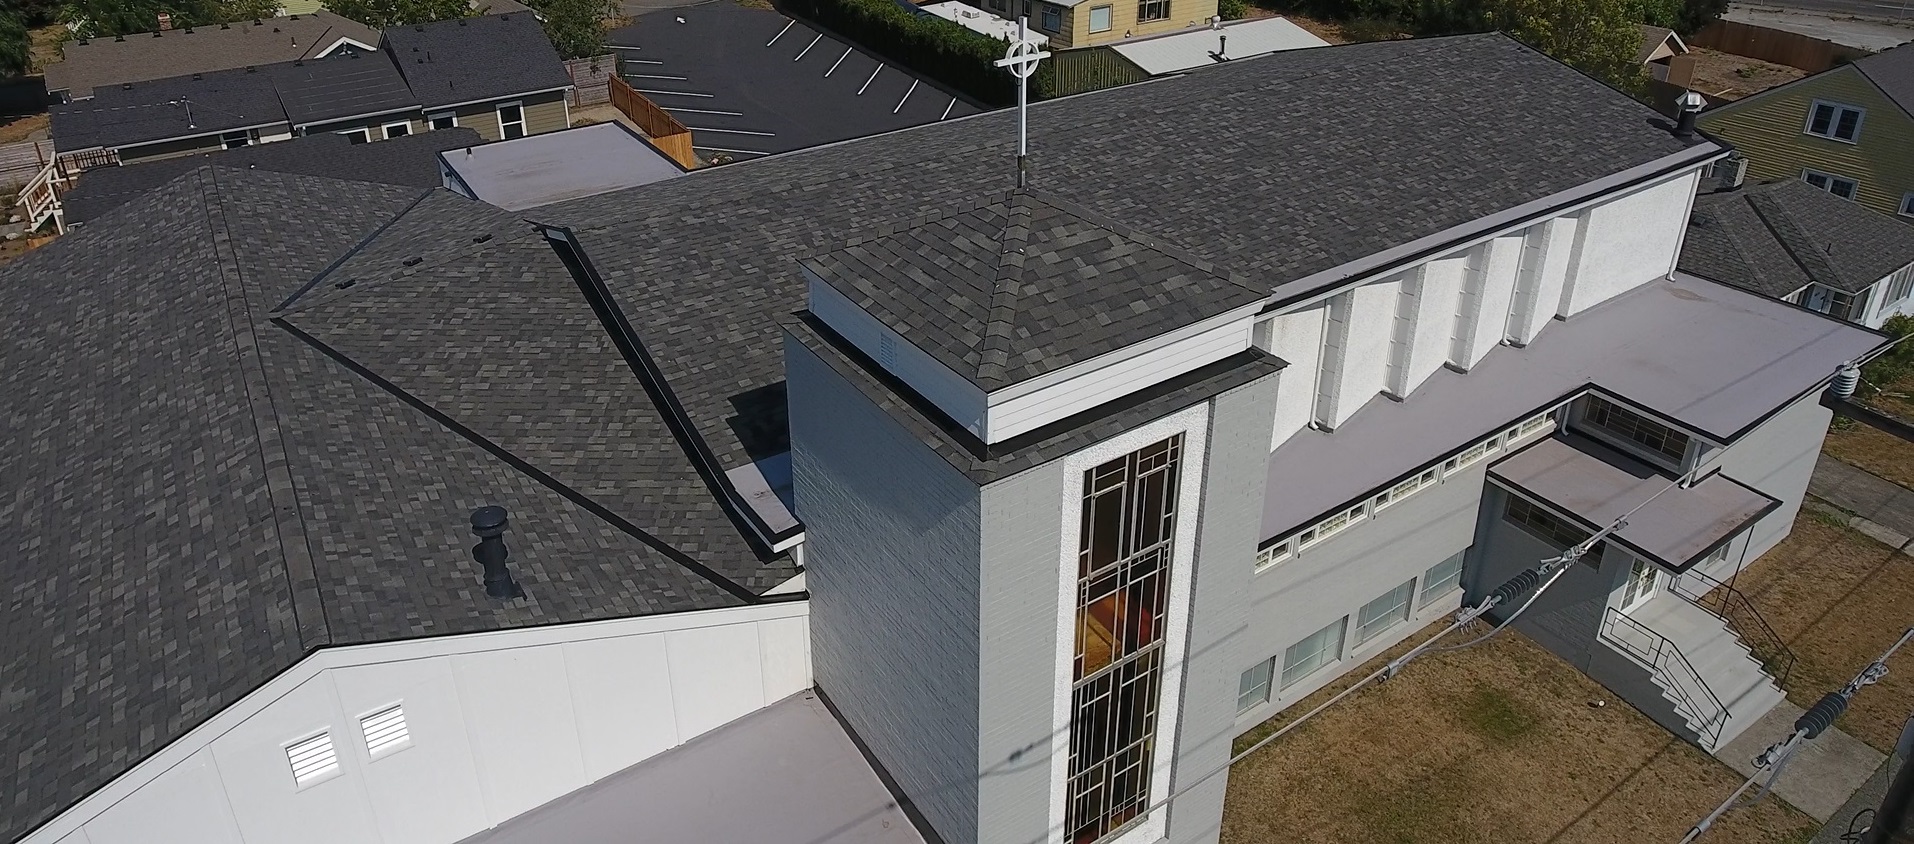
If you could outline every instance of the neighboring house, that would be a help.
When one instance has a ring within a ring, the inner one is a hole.
[[[1914,45],[1903,45],[1703,112],[1697,121],[1700,128],[1735,145],[1749,160],[1747,175],[1754,180],[1798,179],[1876,210],[1914,220],[1914,112]]]
[[[667,841],[1211,844],[1219,838],[1232,740],[1324,685],[1632,509],[1605,546],[1569,570],[1516,625],[1693,743],[1719,748],[1781,698],[1731,627],[1670,587],[1728,575],[1789,533],[1831,415],[1816,400],[1840,366],[1886,344],[1880,334],[1675,269],[1696,186],[1728,146],[1673,134],[1649,108],[1501,34],[1285,51],[1029,108],[1030,186],[1012,187],[1017,114],[999,111],[727,166],[514,214],[451,193],[204,165],[1,269],[9,417],[0,474],[12,484],[1,747],[24,748],[0,774],[0,841],[36,844],[562,841],[562,829],[633,830]]]
[[[1686,272],[1721,281],[1872,328],[1879,328],[1887,318],[1914,310],[1914,229],[1878,212],[1835,197],[1799,181],[1789,180],[1705,194],[1697,199],[1684,241],[1680,266]]]
[[[1056,3],[1039,0],[975,0],[978,6],[1013,21],[1020,14],[1027,17],[1030,28],[1047,37],[1051,46],[1058,49],[1092,46],[1132,38],[1163,34],[1197,26],[1206,26],[1217,13],[1217,0],[1084,0]]]
[[[433,128],[466,127],[489,140],[511,139],[570,126],[568,96],[572,80],[538,21],[529,13],[508,13],[453,20],[418,26],[388,28],[384,33],[384,45],[425,112],[424,119]]]
[[[1636,61],[1645,66],[1654,80],[1683,88],[1687,87],[1692,83],[1695,63],[1686,44],[1672,29],[1640,25],[1641,44]]]
[[[978,33],[1007,42],[1016,39],[1018,31],[1018,22],[990,13],[960,0],[944,0],[944,2],[931,3],[916,7],[919,12],[943,18]],[[1041,41],[1047,41],[1040,33],[1030,32]]]
[[[325,133],[292,139],[284,143],[254,145],[190,156],[171,157],[133,165],[100,167],[85,171],[61,198],[66,226],[82,225],[205,165],[326,177],[348,181],[427,188],[442,184],[439,153],[483,143],[471,130],[451,130],[414,135],[376,143],[355,144],[341,134]]]
[[[320,132],[338,132],[360,141],[406,135],[426,128],[420,106],[385,53],[343,50],[323,59],[305,60],[127,84],[96,90],[93,98],[51,107],[50,135],[62,155],[103,149],[123,163],[267,143]]]
[[[346,48],[369,52],[379,49],[380,37],[378,31],[329,12],[320,12],[198,28],[178,29],[110,38],[79,39],[63,46],[62,59],[46,66],[44,73],[48,93],[63,103],[92,97],[96,89],[218,71],[324,57]]]
[[[1278,51],[1327,46],[1327,42],[1281,17],[1229,21],[1217,28],[1208,28],[1115,43],[1109,47],[1151,75],[1161,75],[1180,72],[1222,61],[1246,58]]]

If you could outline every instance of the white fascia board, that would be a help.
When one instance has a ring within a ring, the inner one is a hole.
[[[560,92],[572,90],[573,86],[566,85],[557,87],[508,94],[496,97],[490,97],[446,104],[423,106],[423,110],[428,110],[435,113],[443,111],[481,103],[516,104],[524,98],[552,92]]]
[[[1706,158],[1695,158],[1697,146],[1589,183],[1483,217],[1471,223],[1445,230],[1278,286],[1274,292],[1280,311],[1289,311],[1327,298],[1341,291],[1528,227],[1541,221],[1571,214],[1649,186],[1690,176],[1734,152],[1731,148],[1713,142],[1704,145],[1713,151]],[[1492,228],[1468,234],[1470,227],[1486,224]],[[1401,263],[1421,253],[1429,253],[1413,263]],[[1688,166],[1669,170],[1687,159]],[[1659,173],[1661,178],[1649,179]]]
[[[348,37],[341,37],[312,57],[316,59],[326,57],[343,46],[351,46],[367,52],[377,52],[378,48]]]
[[[151,755],[20,840],[20,844],[55,844],[175,767],[326,670],[376,664],[705,628],[809,616],[808,600],[785,600],[771,603],[628,618],[443,636],[392,642],[324,648],[313,653]]]
[[[988,393],[986,397],[987,406],[992,407],[1075,379],[1080,376],[1133,358],[1152,353],[1238,320],[1251,321],[1266,304],[1257,302],[1175,330],[1148,340],[1103,354]]]

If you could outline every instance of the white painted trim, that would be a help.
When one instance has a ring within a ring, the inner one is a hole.
[[[1189,325],[1090,359],[1066,366],[1019,383],[1004,387],[989,394],[989,401],[993,406],[1023,396],[1034,393],[1135,357],[1146,355],[1238,320],[1254,317],[1265,304],[1258,302]]]
[[[1864,107],[1832,100],[1816,98],[1811,100],[1801,134],[1850,145],[1858,145],[1866,118],[1867,111]],[[1830,133],[1838,128],[1842,110],[1857,112],[1853,139],[1844,139],[1831,134],[1824,135],[1811,131],[1816,111],[1822,106],[1827,106],[1836,110],[1829,123]]]
[[[507,104],[519,102],[524,98],[559,91],[570,91],[573,86],[567,85],[559,87],[523,92],[509,96],[520,98],[512,100],[497,100],[497,104]],[[472,100],[428,106],[431,111],[438,112],[478,104],[495,102],[491,97]]]
[[[441,128],[433,125],[433,122],[441,118],[450,118],[452,122],[451,126],[446,128],[459,128],[458,117],[456,111],[448,110],[427,113],[425,116],[428,131],[438,130]]]
[[[1063,482],[1058,566],[1058,608],[1053,701],[1053,719],[1048,844],[1063,844],[1065,836],[1075,625],[1075,603],[1081,508],[1072,504],[1082,498],[1084,473],[1097,465],[1179,433],[1184,437],[1177,503],[1176,533],[1172,545],[1169,597],[1154,759],[1149,801],[1154,808],[1135,826],[1106,844],[1138,844],[1157,841],[1166,835],[1168,806],[1160,805],[1170,797],[1172,768],[1180,725],[1178,718],[1187,643],[1195,549],[1208,461],[1207,441],[1210,408],[1206,402],[1132,430],[1062,458]]]
[[[905,339],[807,268],[799,266],[808,287],[808,308],[812,314],[880,367],[909,386],[921,397],[935,406],[957,425],[982,439],[986,431],[986,396],[981,389],[936,358]]]
[[[567,643],[619,638],[808,616],[808,601],[795,601],[478,633],[323,649],[310,655],[159,750],[22,839],[22,844],[59,841],[172,769],[184,763],[218,739],[326,670]]]
[[[313,56],[316,59],[325,57],[341,47],[349,45],[367,52],[378,53],[378,47],[370,46],[349,37],[340,37],[330,45]]]

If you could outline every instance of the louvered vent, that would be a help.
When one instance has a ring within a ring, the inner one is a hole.
[[[386,753],[398,750],[410,745],[409,736],[402,705],[394,705],[388,708],[361,718],[360,722],[370,756],[375,759]]]
[[[296,784],[302,787],[328,778],[340,769],[331,738],[328,732],[295,743],[285,748]]]

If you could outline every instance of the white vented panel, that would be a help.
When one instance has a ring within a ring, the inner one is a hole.
[[[360,724],[369,754],[372,758],[377,759],[383,754],[409,747],[411,743],[402,705],[396,705],[360,718]]]
[[[328,732],[286,746],[287,756],[296,784],[301,787],[327,779],[339,771],[339,766],[332,740]]]

